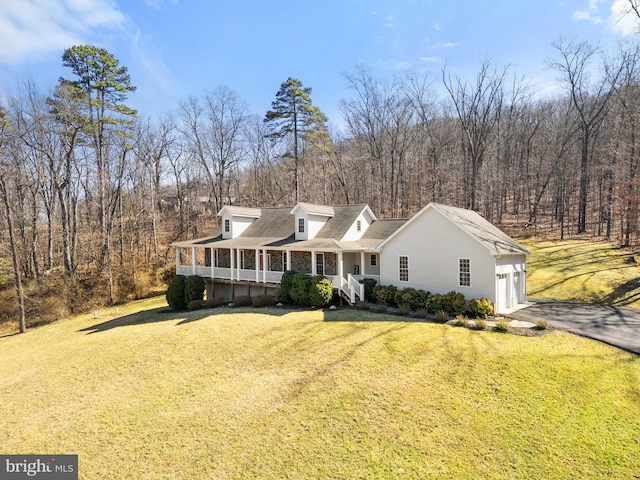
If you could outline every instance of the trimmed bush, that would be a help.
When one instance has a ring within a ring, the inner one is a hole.
[[[291,302],[292,300],[290,295],[290,291],[293,285],[293,279],[298,272],[294,270],[287,270],[282,274],[280,286],[276,294],[277,299],[282,302]]]
[[[393,285],[379,285],[375,287],[374,286],[372,294],[374,303],[375,302],[382,305],[392,306],[396,306],[396,298],[397,288]]]
[[[359,283],[364,284],[365,296],[365,300],[372,300],[373,296],[373,290],[377,284],[377,280],[372,278],[363,278],[359,280]]]
[[[494,308],[492,304],[488,299],[484,297],[480,299],[474,299],[469,302],[469,311],[477,317],[484,318],[494,313]]]
[[[309,299],[309,289],[310,283],[309,281],[310,277],[305,273],[297,272],[292,278],[291,283],[291,287],[289,291],[289,294],[291,301],[299,305],[308,305]]]
[[[255,307],[260,307],[273,306],[277,303],[277,299],[274,295],[264,294],[265,295],[260,295],[252,297],[252,305]]]
[[[215,297],[211,299],[206,299],[204,303],[205,304],[205,308],[215,308],[220,307],[227,302],[226,301],[223,297]]]
[[[185,299],[185,284],[186,278],[181,275],[176,275],[171,281],[167,289],[166,298],[168,305],[174,310],[183,310],[187,308],[187,303]]]
[[[456,315],[464,313],[465,303],[465,299],[463,294],[452,291],[441,296],[440,303],[440,308],[445,311],[452,315]]]
[[[248,295],[239,295],[241,296],[237,296],[232,299],[233,307],[241,307],[252,306],[252,297]]]
[[[416,311],[422,308],[425,308],[431,296],[430,292],[409,287],[402,290],[397,291],[395,299],[397,305],[406,304],[412,311]]]
[[[205,282],[203,278],[198,276],[190,276],[185,278],[185,286],[184,295],[186,303],[196,300],[202,301],[204,298],[205,286]]]
[[[188,302],[187,306],[187,310],[192,311],[200,309],[202,309],[205,305],[203,300],[192,300]]]
[[[410,304],[404,303],[400,304],[399,305],[399,313],[402,315],[407,315],[410,313],[411,309],[409,305]]]
[[[333,295],[333,289],[330,281],[326,277],[319,275],[308,278],[307,283],[308,283],[307,292],[307,301],[309,306],[318,307],[322,307],[330,303]]]

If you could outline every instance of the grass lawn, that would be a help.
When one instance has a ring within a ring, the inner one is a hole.
[[[529,296],[534,297],[605,304],[640,309],[640,264],[630,263],[631,252],[627,249],[619,248],[609,243],[577,240],[556,241],[540,241],[527,240],[519,242],[533,252],[527,259],[527,292]]]
[[[631,479],[640,476],[640,357],[556,330],[539,337],[525,337],[403,320],[397,317],[352,310],[303,312],[274,309],[218,309],[176,314],[168,312],[161,297],[128,304],[118,315],[103,311],[99,320],[87,315],[65,320],[18,335],[0,338],[0,449],[5,453],[79,453],[80,479],[371,479],[478,478],[505,479]]]

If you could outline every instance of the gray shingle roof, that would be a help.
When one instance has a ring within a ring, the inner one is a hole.
[[[256,208],[242,207],[229,205],[224,207],[226,209],[233,215],[250,217],[257,218],[261,216],[261,208]]]
[[[323,205],[300,202],[296,205],[303,207],[308,213],[327,216],[333,216],[335,213],[334,207]]]
[[[530,252],[494,225],[474,211],[470,210],[436,203],[432,203],[431,205],[437,209],[456,223],[477,239],[489,249],[499,255],[508,254],[529,254]]]
[[[327,221],[325,225],[320,230],[316,236],[318,238],[334,239],[338,240],[342,239],[349,229],[366,206],[367,205],[344,205],[333,207],[335,215]]]
[[[380,219],[373,222],[365,232],[362,237],[358,242],[361,245],[366,248],[374,248],[376,247],[390,236],[409,220],[405,219]]]

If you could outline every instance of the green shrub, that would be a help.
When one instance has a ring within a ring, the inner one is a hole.
[[[400,314],[404,315],[408,315],[410,313],[411,309],[408,303],[403,303],[398,306]]]
[[[241,295],[237,296],[232,299],[233,307],[241,307],[252,306],[252,297],[248,295]]]
[[[477,317],[485,318],[490,315],[494,314],[494,308],[492,304],[488,299],[484,297],[480,299],[474,299],[469,302],[469,311]]]
[[[397,306],[395,298],[396,298],[397,288],[393,285],[379,285],[374,287],[372,294],[374,302],[384,305],[391,306]]]
[[[202,301],[204,298],[205,286],[205,282],[203,278],[198,276],[190,276],[185,278],[185,288],[184,292],[185,300],[188,303],[194,300]]]
[[[317,275],[307,279],[307,305],[314,307],[322,307],[326,305],[331,301],[333,294],[333,289],[330,280],[323,276]]]
[[[274,306],[277,302],[277,298],[273,295],[267,294],[263,294],[252,297],[252,307],[258,307]]]
[[[424,307],[417,310],[417,315],[422,318],[426,318],[428,315],[428,310]]]
[[[373,297],[373,290],[377,284],[377,280],[372,278],[363,278],[359,280],[359,283],[364,284],[365,295],[365,299],[370,301]]]
[[[460,314],[459,313],[456,317],[454,324],[455,326],[459,326],[468,327],[469,320],[467,316]]]
[[[435,313],[435,317],[436,321],[443,323],[447,322],[449,319],[449,314],[443,310],[439,310]]]
[[[494,329],[499,332],[508,332],[510,328],[510,327],[509,323],[505,320],[503,319],[499,319],[501,320],[496,321]]]
[[[173,277],[167,289],[166,298],[168,305],[174,310],[182,310],[186,309],[187,305],[185,298],[185,277],[181,275],[177,275]]]
[[[549,325],[547,320],[543,318],[537,318],[535,321],[535,328],[539,330],[543,330],[547,329]]]
[[[293,278],[298,272],[294,270],[288,270],[283,273],[281,280],[280,286],[276,294],[276,298],[282,302],[291,302],[292,300],[290,295],[290,291],[293,285]]]
[[[206,299],[204,303],[205,304],[205,308],[216,308],[222,306],[227,301],[222,297],[215,297],[211,299]]]
[[[440,303],[440,308],[445,311],[452,315],[456,315],[460,314],[464,312],[465,304],[465,299],[463,294],[452,291],[441,296]]]
[[[376,304],[373,310],[379,313],[383,313],[388,311],[388,306],[385,304]]]
[[[299,305],[308,305],[309,299],[309,289],[310,283],[309,281],[310,277],[305,273],[299,272],[292,276],[291,284],[291,288],[289,290],[289,294],[291,301]]]
[[[365,302],[360,302],[357,304],[357,308],[358,308],[361,310],[369,310],[371,307],[369,303]]]
[[[396,305],[407,304],[411,310],[415,311],[426,306],[431,294],[423,290],[419,290],[409,287],[402,290],[397,291],[395,297]]]
[[[435,294],[430,296],[426,302],[425,306],[430,313],[436,313],[443,310],[441,303],[442,295],[438,294]]]
[[[205,305],[203,300],[192,300],[187,303],[187,310],[192,311],[200,309],[204,307]]]
[[[478,330],[484,330],[487,326],[487,321],[481,318],[476,318],[474,322],[475,323],[474,328]]]

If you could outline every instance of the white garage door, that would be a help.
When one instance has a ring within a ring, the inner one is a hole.
[[[507,274],[499,274],[497,278],[497,303],[496,308],[498,312],[506,310],[507,304]]]

